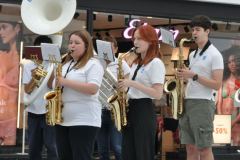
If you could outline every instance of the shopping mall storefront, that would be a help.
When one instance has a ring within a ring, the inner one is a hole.
[[[109,35],[116,37],[119,43],[119,52],[126,52],[133,47],[130,37],[124,35],[131,26],[131,21],[140,21],[151,25],[158,29],[162,27],[171,30],[175,35],[174,37],[177,48],[182,38],[190,38],[191,36],[189,23],[191,18],[195,15],[202,14],[209,16],[214,24],[210,39],[222,53],[227,55],[229,50],[233,47],[240,46],[240,17],[239,15],[240,5],[236,5],[213,3],[185,1],[172,0],[164,1],[155,0],[141,1],[135,0],[131,1],[127,0],[116,1],[108,0],[77,0],[77,9],[73,20],[63,31],[64,33],[62,47],[63,52],[66,50],[68,34],[72,31],[81,28],[86,28],[92,35],[96,39],[101,39]],[[236,108],[232,109],[236,112],[223,116],[224,122],[222,123],[220,115],[219,126],[215,128],[215,133],[219,141],[215,143],[213,147],[216,151],[217,160],[221,157],[225,160],[231,156],[239,156],[237,151],[240,145],[240,139],[231,139],[231,118],[240,116],[240,108]],[[178,160],[184,158],[184,147],[179,144],[179,140],[177,134],[177,129],[174,127],[165,126],[165,128],[159,125],[159,136],[156,140],[157,144],[156,151],[163,155],[169,160],[173,160],[177,156]],[[0,6],[1,14],[0,21],[14,21],[18,22],[21,20],[20,11],[21,2],[18,0],[0,0]],[[171,116],[169,95],[166,94],[162,101],[156,101],[156,111],[160,121],[165,121],[166,124],[171,125],[176,123],[168,121]],[[164,54],[163,58],[167,71],[166,79],[170,79],[174,77],[174,60],[172,59],[173,47],[161,42],[160,50]],[[38,36],[29,30],[22,23],[22,35],[25,45],[32,45],[34,37]],[[189,52],[197,47],[193,44],[186,44],[187,49],[187,56]],[[18,136],[16,141],[21,141],[22,137]],[[236,83],[235,90],[239,88]],[[217,110],[215,114],[221,114]],[[16,144],[21,146],[21,142]],[[21,124],[17,127],[22,128]],[[223,123],[230,119],[227,123]],[[216,102],[219,100],[216,97]],[[1,106],[5,103],[0,103]],[[220,108],[225,106],[218,106]],[[17,11],[13,11],[15,8]],[[226,104],[229,102],[223,102]],[[220,141],[226,139],[226,141]]]

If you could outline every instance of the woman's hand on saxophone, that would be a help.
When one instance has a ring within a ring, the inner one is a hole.
[[[62,87],[64,84],[64,78],[62,76],[58,76],[57,78],[56,76],[56,87]]]
[[[126,91],[128,87],[131,87],[132,81],[133,80],[127,79],[119,79],[118,84],[118,89],[121,91]]]

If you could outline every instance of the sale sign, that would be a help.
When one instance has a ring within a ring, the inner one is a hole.
[[[215,115],[214,122],[214,128],[213,135],[214,143],[225,143],[223,144],[231,143],[231,115]]]

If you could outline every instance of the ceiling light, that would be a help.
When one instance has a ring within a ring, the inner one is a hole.
[[[219,30],[218,29],[218,25],[215,23],[212,24],[212,29],[215,31]]]
[[[231,30],[231,24],[227,22],[226,27],[225,25],[225,30]]]
[[[108,15],[108,22],[112,22],[112,15]]]
[[[76,19],[81,15],[77,12],[76,11],[73,18]]]
[[[110,37],[110,33],[109,32],[105,32],[105,35],[108,37]]]
[[[184,27],[184,31],[187,33],[190,31],[188,27],[188,25],[187,25]]]

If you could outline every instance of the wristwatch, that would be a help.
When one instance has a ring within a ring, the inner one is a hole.
[[[197,81],[198,79],[198,74],[195,74],[192,78],[193,81]]]

